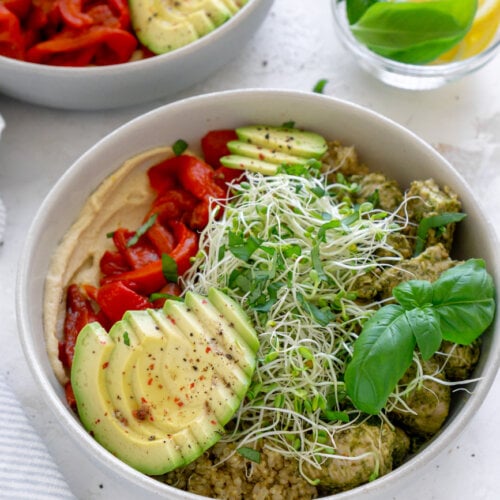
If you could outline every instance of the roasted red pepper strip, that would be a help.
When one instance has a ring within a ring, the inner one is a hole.
[[[31,0],[1,0],[0,4],[2,4],[9,10],[17,17],[21,20],[27,15],[31,5]]]
[[[105,275],[110,275],[122,273],[130,270],[131,269],[127,262],[125,258],[121,253],[117,252],[106,251],[101,258],[100,263],[100,268],[101,272]]]
[[[207,226],[209,218],[210,204],[209,199],[200,201],[191,214],[188,221],[189,226],[193,229],[198,230],[202,230]]]
[[[177,176],[179,167],[174,158],[169,158],[148,169],[147,173],[151,188],[160,194],[172,189],[178,187]]]
[[[117,16],[121,26],[124,29],[128,29],[130,26],[130,14],[127,0],[108,0],[109,5]]]
[[[140,310],[152,307],[152,304],[144,297],[133,291],[123,283],[119,281],[104,285],[97,290],[97,301],[102,310],[112,323],[114,323],[122,319],[124,313],[129,310]]]
[[[158,261],[152,262],[138,269],[134,269],[123,273],[106,276],[101,279],[101,285],[117,282],[121,282],[130,289],[142,295],[148,296],[162,288],[166,283],[166,279],[163,274],[162,263],[159,259]]]
[[[238,138],[235,130],[229,129],[222,129],[220,130],[213,130],[208,132],[201,140],[201,145],[203,154],[205,161],[213,167],[216,168],[220,166],[220,158],[223,156],[229,155],[230,153],[227,147],[227,143]]]
[[[172,233],[166,228],[156,220],[153,225],[149,229],[146,234],[148,238],[151,242],[155,248],[159,255],[166,254],[170,254],[174,247],[175,243],[174,237]]]
[[[78,55],[79,51],[94,49],[104,46],[110,55],[113,63],[123,63],[129,61],[131,56],[137,45],[137,41],[134,36],[130,33],[120,29],[111,28],[100,26],[91,26],[83,32],[75,31],[65,31],[52,37],[51,39],[37,44],[31,47],[26,54],[26,59],[31,62],[44,64],[67,65],[71,65],[71,58],[74,54]],[[81,64],[80,60],[77,64]]]
[[[65,391],[66,401],[67,399],[68,404],[72,410],[76,411],[77,409],[76,399],[73,391],[72,386],[70,381],[68,381],[65,385],[64,389]]]
[[[72,363],[74,354],[74,348],[78,334],[85,325],[97,320],[97,316],[94,311],[90,302],[83,294],[77,285],[73,284],[68,287],[66,303],[66,315],[64,325],[64,340],[60,352],[61,360],[65,366],[70,367]]]
[[[58,0],[58,4],[61,14],[63,20],[66,25],[72,28],[78,29],[85,28],[93,24],[93,18],[87,14],[82,12],[82,0]]]
[[[122,228],[120,228],[113,232],[113,241],[118,251],[121,253],[128,264],[133,269],[143,268],[142,267],[151,262],[159,260],[159,255],[152,246],[148,244],[146,238],[141,237],[137,243],[129,246],[129,242],[135,233]]]
[[[148,218],[154,213],[158,214],[158,220],[163,224],[167,224],[171,220],[180,220],[185,213],[193,210],[198,202],[197,198],[193,196],[190,192],[180,188],[178,189],[171,189],[158,196],[154,202],[152,208],[146,218]]]
[[[13,12],[12,12],[1,3],[0,4],[0,55],[12,58],[23,59],[24,51],[23,39],[19,20]]]
[[[172,221],[171,223],[177,243],[174,249],[169,255],[177,262],[177,272],[180,277],[191,265],[191,258],[195,256],[198,250],[198,236],[195,232],[190,230],[186,225],[178,221]]]
[[[176,158],[181,166],[178,175],[180,181],[183,187],[199,199],[202,200],[209,198],[224,198],[227,192],[214,182],[214,170],[209,164],[195,157],[187,155],[181,155]]]

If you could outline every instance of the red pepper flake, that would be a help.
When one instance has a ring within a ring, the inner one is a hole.
[[[152,385],[153,381],[153,378],[150,378],[147,383],[148,385]]]
[[[181,398],[176,397],[175,396],[174,401],[177,405],[177,406],[181,407],[185,405],[184,404],[180,399]]]
[[[109,363],[110,362],[105,362],[104,364],[103,362],[102,368],[105,369],[108,367]]]
[[[208,303],[207,299],[202,299],[202,304],[204,305],[208,304]]]
[[[205,351],[207,354],[211,352],[211,350],[212,350],[210,346],[207,346],[205,350]]]
[[[205,376],[203,375],[202,374],[199,378],[200,382],[201,381],[205,380]]]
[[[176,322],[175,318],[174,318],[169,315],[167,316],[171,323],[175,325],[176,323]]]
[[[195,385],[195,384],[193,381],[190,385],[190,389],[193,389]]]
[[[216,425],[217,423],[217,421],[216,420],[212,420],[209,422],[213,425]]]
[[[152,370],[150,371],[154,370],[155,364],[153,363],[152,362],[149,366],[149,370]]]
[[[145,404],[147,404],[147,400],[143,397],[141,397],[141,402]]]

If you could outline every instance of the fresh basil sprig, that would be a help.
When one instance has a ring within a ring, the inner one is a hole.
[[[408,2],[396,2],[365,0],[346,0],[347,15],[351,30],[357,40],[379,55],[401,62],[412,64],[425,64],[434,60],[460,42],[470,29],[477,9],[477,0],[437,0],[422,3]]]
[[[429,359],[440,347],[442,339],[463,345],[469,345],[482,334],[492,321],[495,313],[495,292],[493,280],[486,270],[484,261],[480,259],[470,259],[446,271],[433,283],[423,280],[412,280],[399,284],[393,290],[393,296],[398,303],[383,306],[366,322],[360,335],[354,344],[353,356],[347,367],[344,378],[347,392],[353,403],[360,411],[375,415],[381,411],[397,384],[412,362],[414,349],[417,345],[424,360]]]

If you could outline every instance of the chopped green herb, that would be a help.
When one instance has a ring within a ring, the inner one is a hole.
[[[466,213],[456,212],[446,212],[438,215],[423,218],[420,222],[417,229],[417,238],[414,252],[414,256],[419,255],[424,249],[429,230],[433,228],[443,228],[449,224],[459,222],[466,217]]]
[[[183,301],[183,299],[179,296],[166,293],[156,292],[158,293],[154,293],[149,296],[149,301],[152,302],[162,299],[170,300]]]
[[[162,264],[162,272],[165,278],[169,282],[176,283],[178,279],[178,275],[177,264],[176,262],[170,255],[163,253],[161,258]]]
[[[127,242],[127,247],[130,247],[134,245],[139,241],[140,237],[146,233],[153,225],[155,222],[157,218],[157,214],[155,213],[150,216],[146,222],[139,227],[135,233]]]
[[[261,461],[261,454],[259,451],[252,448],[246,447],[241,447],[237,449],[237,452],[245,458],[251,461],[259,464]]]
[[[173,151],[176,156],[183,154],[188,147],[188,143],[182,139],[179,139],[173,144],[172,149]]]
[[[314,85],[313,90],[313,92],[318,93],[323,93],[325,87],[328,82],[328,80],[326,79],[321,79]]]
[[[125,331],[123,334],[123,343],[128,346],[130,346],[130,339],[128,331]]]
[[[288,128],[290,129],[295,128],[295,121],[287,121],[289,122],[284,122],[282,125],[283,128]]]

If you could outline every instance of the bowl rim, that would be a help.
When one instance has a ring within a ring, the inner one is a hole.
[[[479,53],[471,57],[456,61],[452,61],[447,63],[425,64],[413,64],[405,63],[386,58],[370,50],[364,45],[358,42],[350,30],[348,25],[345,11],[346,9],[345,0],[330,0],[333,17],[336,29],[337,36],[345,47],[363,60],[387,69],[395,73],[404,74],[405,76],[426,77],[452,77],[458,74],[467,74],[479,69],[491,61],[500,50],[500,26],[497,31],[497,39],[491,43],[492,44]]]
[[[433,156],[453,175],[464,191],[461,195],[466,195],[476,204],[477,214],[485,226],[492,228],[491,247],[498,247],[498,236],[479,200],[472,193],[460,173],[436,150],[412,131],[380,113],[346,100],[311,92],[274,88],[247,88],[215,92],[189,97],[163,105],[136,117],[107,134],[72,163],[46,195],[33,219],[21,253],[17,271],[15,301],[19,337],[24,355],[32,375],[42,394],[42,399],[49,406],[70,436],[85,454],[108,466],[151,494],[158,494],[159,490],[165,493],[172,492],[171,487],[137,471],[112,455],[91,437],[56,393],[36,353],[36,344],[30,330],[29,307],[24,295],[29,286],[29,263],[35,251],[34,243],[43,230],[41,224],[54,199],[61,195],[73,175],[81,169],[84,164],[104,146],[118,140],[131,129],[138,127],[156,117],[185,106],[203,106],[204,102],[214,100],[225,101],[251,95],[255,100],[260,96],[275,97],[279,96],[291,99],[317,100],[328,106],[345,107],[387,126],[417,142],[420,148]],[[484,401],[494,381],[500,365],[500,335],[492,335],[492,354],[487,359],[483,375],[476,385],[469,399],[456,417],[446,426],[420,451],[389,473],[372,482],[329,497],[336,500],[351,500],[359,495],[381,493],[395,481],[405,479],[427,462],[435,458],[462,433]],[[487,263],[494,272],[494,277],[500,280],[500,258]],[[206,498],[174,488],[176,495],[185,499]]]
[[[129,71],[147,71],[152,66],[158,64],[168,64],[168,61],[179,61],[195,52],[204,45],[208,45],[225,36],[226,32],[235,30],[264,2],[274,2],[274,0],[249,0],[232,16],[224,23],[205,35],[190,43],[172,51],[145,58],[112,65],[79,67],[59,66],[29,62],[0,55],[0,66],[10,67],[18,71],[30,72],[35,71],[38,75],[51,76],[55,77],[72,75],[80,77],[84,74],[90,76],[102,77],[108,75],[116,77],[118,73]]]

